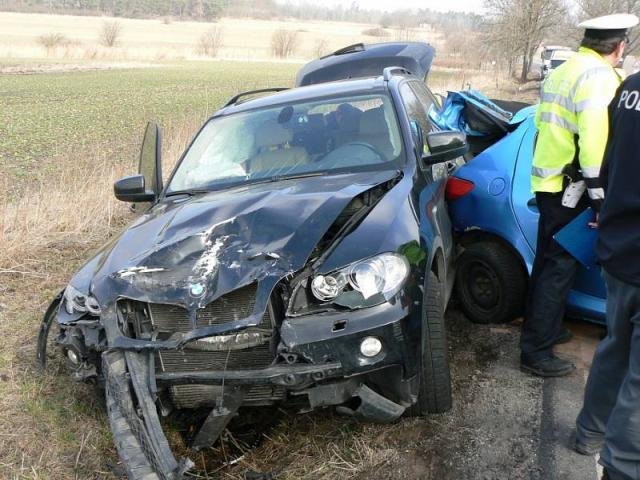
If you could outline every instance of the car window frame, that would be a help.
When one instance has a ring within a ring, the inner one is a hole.
[[[424,108],[420,99],[411,86],[412,80],[404,81],[399,85],[398,90],[403,107],[407,115],[409,122],[418,120],[422,130],[423,136],[432,131],[433,125],[429,118],[425,109]],[[410,93],[416,101],[418,110],[418,116],[423,116],[422,122],[415,118],[410,110],[414,110],[408,105],[405,92],[405,88],[408,89],[408,93]],[[425,152],[426,142],[424,142],[423,149],[421,156],[429,152]],[[412,142],[415,147],[415,141],[412,135]]]

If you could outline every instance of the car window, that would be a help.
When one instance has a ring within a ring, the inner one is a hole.
[[[414,82],[410,82],[409,84],[414,92],[418,98],[428,117],[431,110],[435,108],[439,108],[438,102],[435,97],[427,87],[424,83],[416,81]],[[436,127],[432,124],[431,124],[432,131]]]
[[[403,83],[400,88],[400,93],[410,121],[419,124],[424,136],[432,130],[432,126],[425,109],[420,100],[408,83]],[[423,153],[428,153],[428,148],[425,141],[423,148]]]
[[[174,173],[167,192],[190,189],[214,189],[240,183],[318,172],[324,173],[397,168],[403,158],[402,141],[391,99],[385,94],[362,94],[353,96],[325,98],[248,111],[212,119],[205,125],[192,144]]]

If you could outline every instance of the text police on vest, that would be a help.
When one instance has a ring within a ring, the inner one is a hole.
[[[624,89],[621,93],[617,108],[621,108],[622,105],[624,108],[630,110],[634,109],[640,111],[640,92],[636,90],[629,91]]]

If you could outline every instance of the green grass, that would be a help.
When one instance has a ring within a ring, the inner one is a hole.
[[[291,86],[298,65],[227,62],[191,62],[181,64],[139,69],[36,74],[30,75],[0,75],[0,169],[15,179],[39,174],[43,159],[75,156],[79,151],[93,154],[98,151],[112,157],[114,162],[133,161],[146,120],[154,119],[167,126],[184,123],[186,119],[202,120],[219,108],[227,99],[239,91],[278,85]],[[52,168],[55,174],[56,162],[48,162],[46,168]]]

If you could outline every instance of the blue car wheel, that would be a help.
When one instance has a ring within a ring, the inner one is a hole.
[[[466,246],[458,260],[456,286],[456,293],[462,309],[469,319],[477,323],[505,323],[513,320],[523,313],[525,302],[527,286],[527,276],[522,264],[516,256],[506,247],[497,242],[482,241]]]

